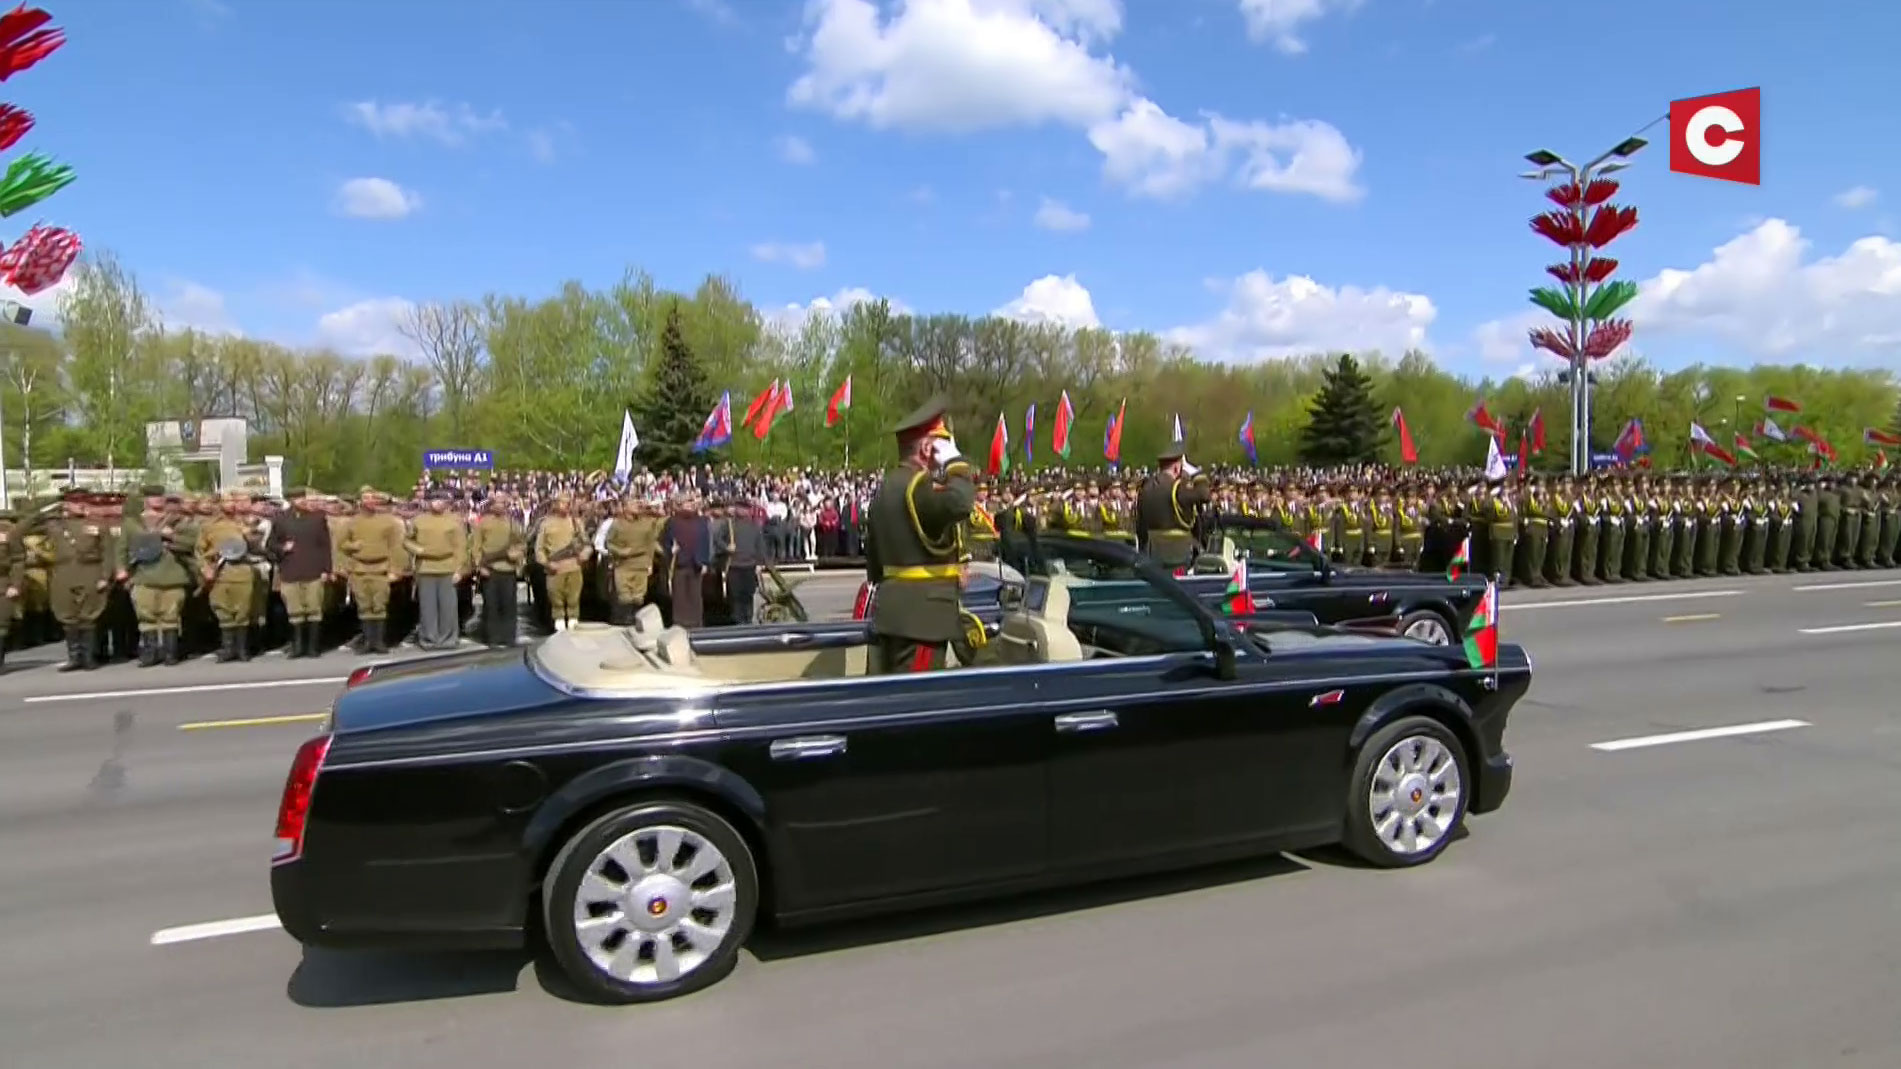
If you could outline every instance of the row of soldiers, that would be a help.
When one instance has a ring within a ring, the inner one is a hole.
[[[1312,486],[1284,479],[1159,476],[1131,487],[1113,479],[1083,484],[980,485],[968,525],[969,551],[977,560],[1010,555],[1008,543],[1032,530],[1053,529],[1136,543],[1143,522],[1144,488],[1160,488],[1161,497],[1147,505],[1167,522],[1175,483],[1199,488],[1207,505],[1183,519],[1203,547],[1215,544],[1220,516],[1264,517],[1324,550],[1334,562],[1353,566],[1437,571],[1468,546],[1473,567],[1505,577],[1508,584],[1535,587],[1704,576],[1893,567],[1901,534],[1901,481],[1884,473],[1779,474],[1747,478],[1607,470],[1582,478],[1539,476],[1520,482],[1455,481],[1430,477]]]
[[[561,630],[603,601],[607,618],[627,623],[641,605],[677,586],[676,622],[699,627],[704,621],[703,585],[732,607],[723,613],[750,623],[759,569],[767,559],[756,512],[726,501],[703,513],[695,495],[681,495],[671,508],[643,497],[593,503],[558,494],[535,516],[523,516],[507,494],[490,494],[471,518],[443,491],[425,501],[397,500],[366,485],[353,498],[293,489],[282,509],[242,491],[186,498],[150,485],[134,496],[73,491],[30,515],[0,512],[0,657],[13,636],[27,646],[64,635],[67,670],[91,669],[107,658],[135,656],[141,665],[176,664],[200,647],[215,649],[220,661],[248,660],[259,647],[280,636],[289,657],[317,657],[340,632],[353,632],[352,647],[363,653],[384,653],[412,629],[420,649],[450,649],[460,644],[463,621],[479,598],[484,639],[492,646],[511,645],[518,631],[518,584],[525,584],[549,627]]]

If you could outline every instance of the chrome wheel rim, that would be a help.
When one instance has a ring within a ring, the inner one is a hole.
[[[1386,849],[1400,856],[1417,856],[1437,847],[1451,830],[1462,805],[1462,784],[1457,759],[1448,747],[1432,736],[1418,735],[1403,738],[1387,750],[1376,765],[1369,791],[1369,816],[1377,836]]]
[[[1427,616],[1413,622],[1404,631],[1404,636],[1435,645],[1450,645],[1450,636],[1447,629],[1441,620],[1433,616]]]
[[[655,825],[626,834],[595,855],[577,889],[573,905],[574,935],[595,968],[616,980],[640,985],[676,981],[704,965],[720,949],[737,917],[735,876],[731,863],[709,839],[695,831],[674,825]]]

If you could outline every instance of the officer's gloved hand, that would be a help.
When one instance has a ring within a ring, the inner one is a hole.
[[[1191,477],[1199,474],[1201,469],[1197,466],[1188,461],[1184,457],[1182,460],[1183,473]]]
[[[937,438],[932,445],[932,456],[935,463],[941,468],[946,467],[962,457],[954,439],[948,438]]]

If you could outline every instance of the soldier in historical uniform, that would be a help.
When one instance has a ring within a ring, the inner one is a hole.
[[[534,541],[536,558],[541,561],[545,574],[553,629],[562,633],[581,618],[581,599],[584,576],[583,568],[591,551],[582,522],[573,515],[573,498],[565,492],[558,495],[538,526]]]
[[[14,621],[18,617],[23,595],[22,585],[25,566],[25,555],[22,537],[18,536],[18,514],[14,509],[0,509],[0,665],[4,665],[5,654]]]
[[[148,668],[161,662],[174,665],[182,659],[179,643],[187,599],[196,584],[191,545],[177,541],[165,497],[146,496],[143,511],[127,542],[124,567],[138,630],[138,664]]]
[[[518,630],[517,575],[527,557],[527,539],[525,531],[508,511],[509,497],[498,491],[484,501],[482,514],[473,527],[469,541],[470,564],[481,586],[484,641],[491,648],[513,646]]]
[[[608,521],[606,533],[602,541],[603,562],[609,578],[611,598],[610,619],[618,626],[630,625],[647,600],[664,522],[657,507],[643,500],[629,497],[620,502],[618,514]]]
[[[254,589],[258,576],[251,564],[252,530],[248,519],[249,495],[241,491],[232,491],[224,496],[221,514],[199,529],[195,554],[202,578],[207,587],[210,606],[218,625],[221,640],[217,661],[249,660],[249,629],[253,621]]]
[[[364,486],[359,492],[356,514],[347,521],[337,548],[344,560],[351,598],[355,602],[361,637],[361,652],[388,653],[386,628],[389,616],[391,587],[401,575],[403,566],[405,526],[400,518],[386,509],[387,497],[372,487]]]
[[[418,610],[417,645],[424,650],[449,650],[459,646],[461,617],[458,590],[468,559],[468,532],[462,518],[449,512],[450,493],[444,489],[431,493],[427,509],[411,522],[405,547],[413,557]]]
[[[716,524],[713,538],[715,558],[722,561],[725,573],[724,587],[728,611],[734,625],[754,624],[760,569],[766,564],[767,555],[760,509],[750,502],[735,500],[729,504],[724,518]]]
[[[1185,459],[1185,444],[1175,440],[1158,456],[1158,471],[1148,478],[1138,495],[1135,520],[1137,542],[1142,551],[1164,566],[1177,569],[1187,567],[1201,550],[1194,534],[1198,511],[1212,500],[1210,478],[1198,470],[1191,470]]]
[[[293,658],[318,657],[322,651],[322,627],[326,606],[326,595],[335,567],[329,516],[324,511],[320,494],[305,487],[288,492],[289,510],[273,522],[266,549],[277,564],[276,581],[291,629],[286,656]]]
[[[51,611],[65,632],[67,659],[60,671],[90,670],[96,667],[94,630],[105,608],[117,548],[111,544],[106,528],[88,514],[88,495],[75,489],[62,496],[62,516],[46,525]]]
[[[963,527],[976,497],[970,467],[957,448],[946,414],[949,404],[940,396],[923,405],[895,427],[901,461],[885,473],[868,511],[867,573],[878,589],[870,626],[873,639],[872,673],[922,672],[945,666],[947,647],[961,635],[960,592]]]

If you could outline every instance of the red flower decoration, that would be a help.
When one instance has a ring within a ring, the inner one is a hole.
[[[1619,265],[1618,260],[1607,258],[1590,258],[1585,261],[1581,272],[1575,264],[1567,263],[1550,265],[1545,269],[1549,274],[1560,282],[1570,286],[1577,286],[1581,281],[1593,284],[1601,283],[1613,274]]]
[[[1626,320],[1607,320],[1594,326],[1587,338],[1584,348],[1584,355],[1593,360],[1603,359],[1609,356],[1628,341],[1632,334],[1632,324]]]
[[[8,104],[0,104],[0,151],[11,147],[23,138],[33,127],[35,120],[30,113]]]
[[[1618,181],[1603,179],[1592,180],[1582,193],[1582,199],[1585,204],[1591,206],[1597,206],[1603,204],[1616,194],[1620,187]]]
[[[1547,351],[1563,359],[1569,360],[1574,357],[1575,352],[1569,340],[1551,328],[1535,328],[1530,330],[1528,335],[1530,343],[1533,347]]]
[[[1552,187],[1545,192],[1546,197],[1562,209],[1574,209],[1580,204],[1584,194],[1576,184],[1572,183]]]
[[[1603,248],[1635,227],[1637,223],[1637,212],[1636,208],[1605,205],[1594,213],[1583,235],[1583,242],[1595,248]]]
[[[1585,243],[1585,231],[1581,220],[1572,212],[1546,212],[1532,218],[1530,225],[1534,231],[1556,244],[1567,248]]]
[[[43,291],[58,283],[83,249],[83,243],[77,234],[61,228],[36,225],[22,238],[0,255],[0,278],[30,296]]]
[[[61,47],[65,40],[63,30],[43,28],[52,16],[43,10],[28,8],[23,5],[0,17],[0,82],[31,67]]]

